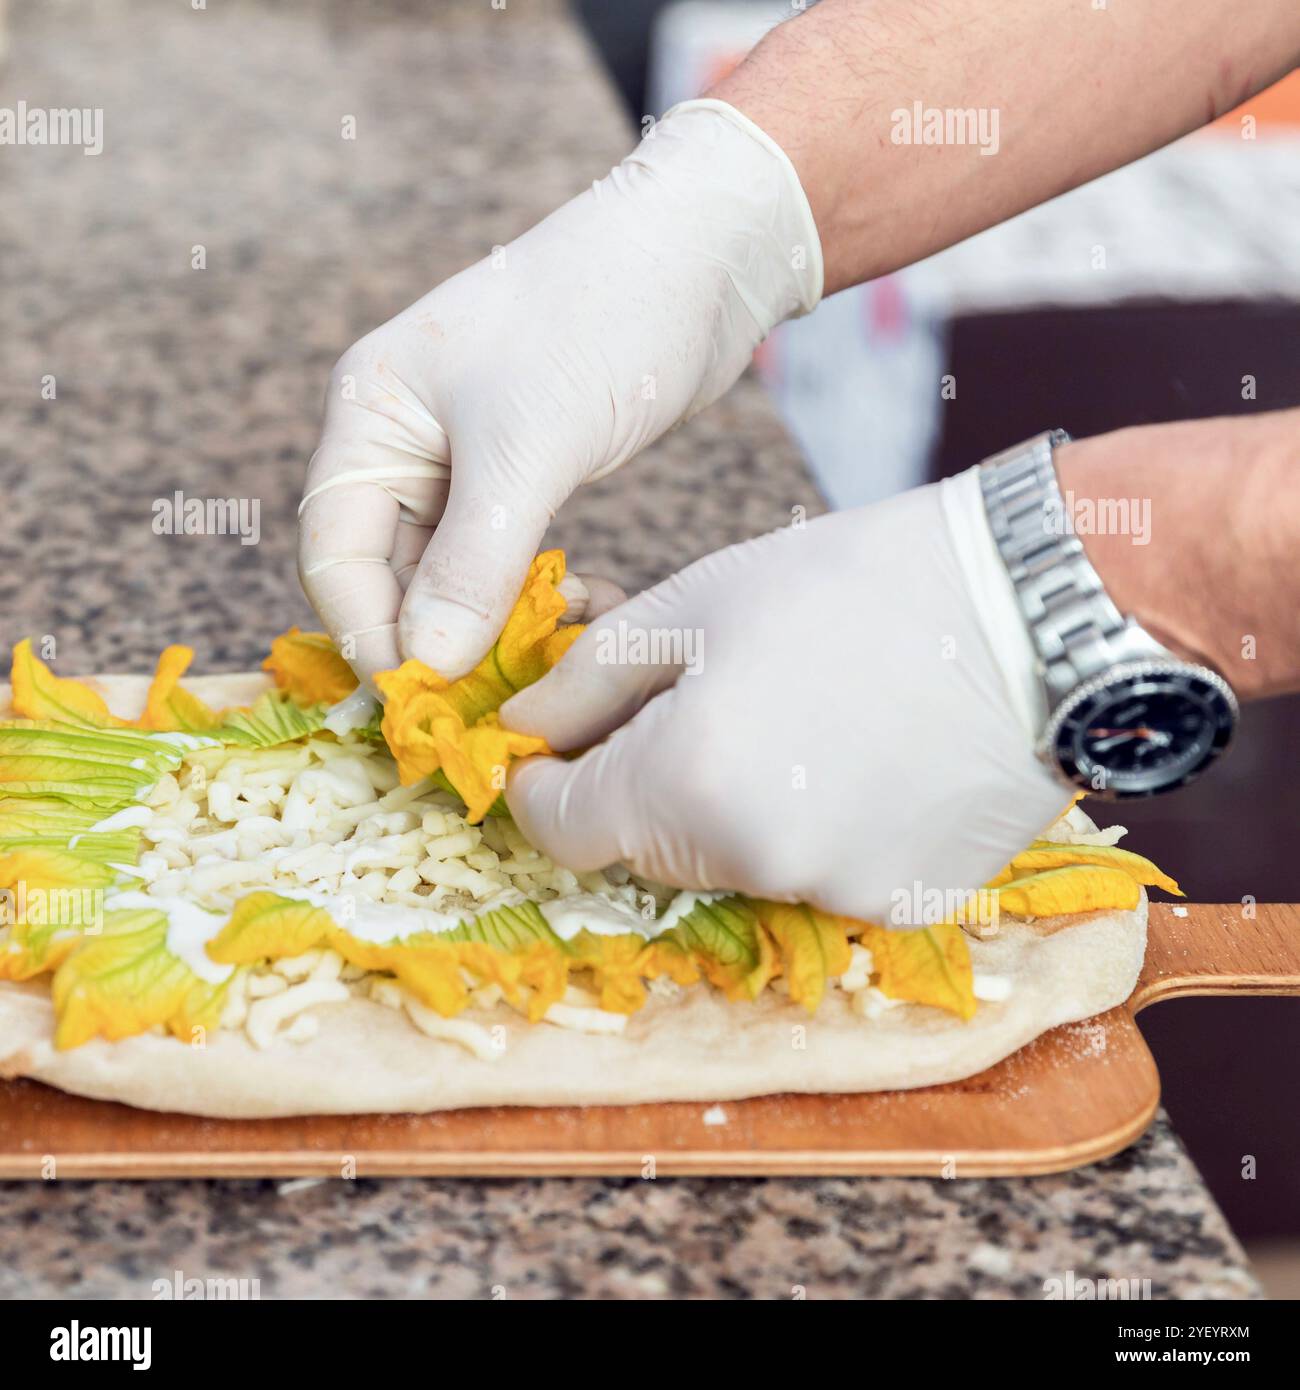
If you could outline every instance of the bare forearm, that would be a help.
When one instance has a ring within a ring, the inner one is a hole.
[[[711,93],[742,110],[788,152],[806,189],[822,239],[828,293],[903,266],[1145,154],[1213,119],[1300,63],[1300,7],[1295,0],[1178,0],[1125,0],[1095,9],[1089,0],[1004,0],[976,7],[967,0],[824,0],[805,14],[779,27]],[[922,143],[934,111],[955,143]]]
[[[1246,699],[1300,689],[1300,448],[1300,409],[1244,419],[1232,418],[1139,427],[1079,441],[1058,450],[1058,476],[1080,539],[1117,605],[1182,654],[1216,667]]]

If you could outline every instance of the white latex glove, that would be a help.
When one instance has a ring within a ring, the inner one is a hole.
[[[598,744],[574,761],[536,757],[512,767],[506,793],[511,812],[528,840],[578,872],[620,861],[651,878],[688,888],[731,889],[899,925],[935,919],[921,890],[967,890],[981,886],[1065,810],[1070,794],[1038,761],[1032,747],[1044,713],[1031,646],[985,518],[975,469],[957,479],[721,550],[606,614],[589,628],[552,672],[502,706],[503,723],[545,736],[558,752]],[[659,664],[637,664],[654,632],[677,635],[681,648]],[[671,657],[695,655],[700,669],[689,675]]]
[[[823,287],[820,245],[811,212],[790,161],[764,133],[726,103],[705,99],[675,107],[611,174],[518,239],[448,281],[346,351],[331,377],[323,436],[310,466],[300,516],[299,567],[304,588],[327,628],[363,678],[413,655],[450,678],[469,670],[497,638],[553,513],[578,485],[607,474],[671,427],[719,397],[741,374],[753,351],[777,322],[815,307]]]

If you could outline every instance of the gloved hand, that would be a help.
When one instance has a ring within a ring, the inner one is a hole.
[[[722,102],[702,99],[674,108],[611,174],[516,240],[443,284],[345,352],[331,377],[323,436],[310,466],[300,516],[299,567],[304,588],[329,631],[364,678],[414,655],[448,678],[468,671],[498,636],[552,515],[578,485],[609,473],[650,442],[721,395],[743,371],[754,349],[778,321],[814,308],[822,291],[821,251],[812,215],[793,167],[777,146],[744,116]]]
[[[559,862],[580,872],[620,860],[651,878],[687,888],[731,889],[902,926],[937,919],[929,892],[978,888],[1049,825],[1069,803],[1069,793],[1035,757],[1032,743],[1045,715],[1029,639],[985,518],[975,469],[959,478],[721,550],[604,615],[586,631],[553,671],[501,707],[504,724],[544,736],[558,752],[596,745],[575,760],[533,757],[512,767],[505,796],[525,837]]]

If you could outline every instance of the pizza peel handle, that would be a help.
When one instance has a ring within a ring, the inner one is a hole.
[[[1190,904],[1185,907],[1162,903],[1150,907],[1146,961],[1127,1006],[1133,1014],[1156,1001],[1183,996],[1243,995],[1300,996],[1300,904]]]

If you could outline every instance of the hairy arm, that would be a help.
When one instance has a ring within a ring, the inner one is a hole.
[[[792,159],[808,196],[823,241],[827,294],[901,267],[1148,153],[1219,116],[1300,64],[1300,7],[1295,0],[1102,0],[1000,0],[994,5],[971,5],[968,0],[823,0],[805,14],[775,29],[710,95],[731,103],[773,137]],[[918,101],[927,110],[984,112],[986,134],[997,120],[996,154],[985,156],[972,144],[895,144],[895,112],[911,112]]]

